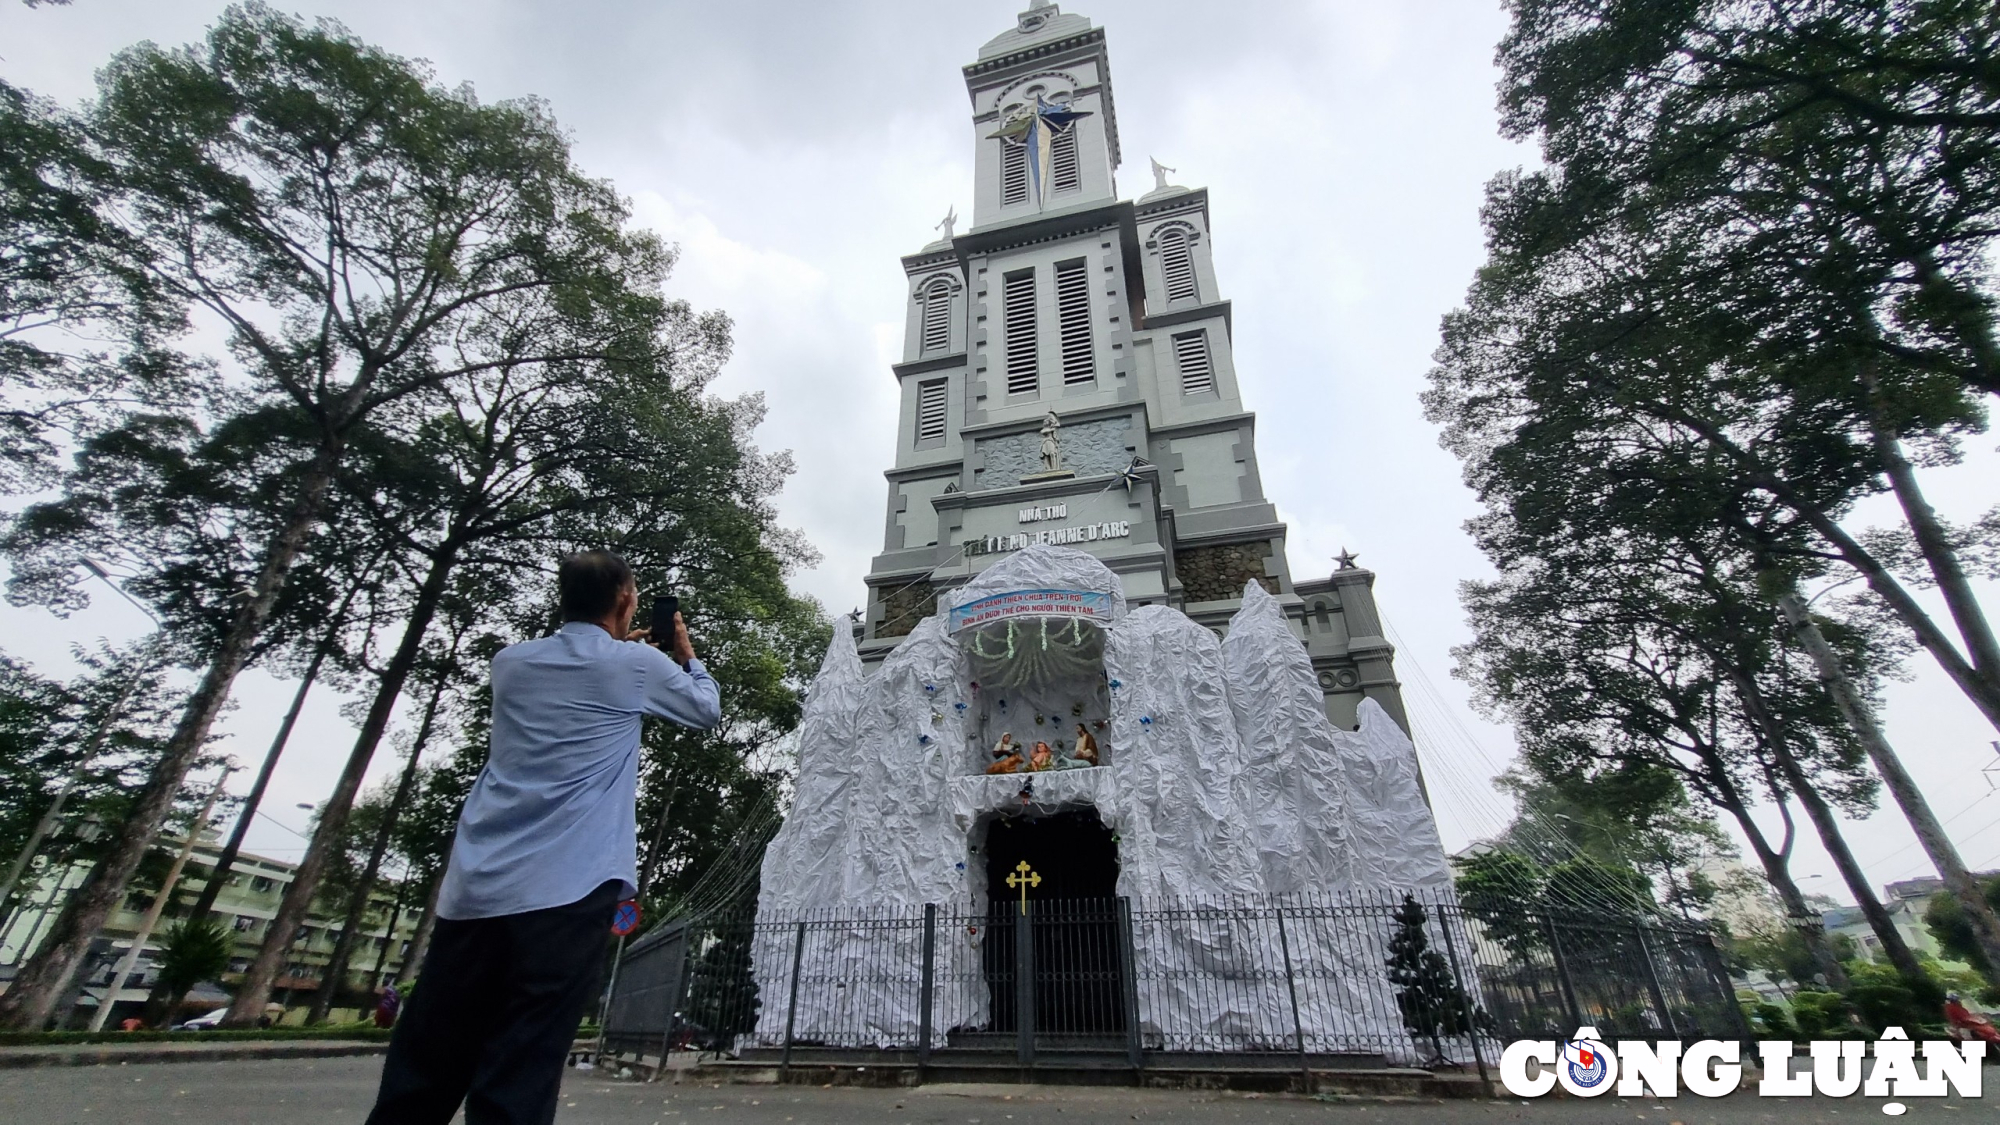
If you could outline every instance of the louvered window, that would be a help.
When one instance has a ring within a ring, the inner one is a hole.
[[[932,282],[925,290],[922,311],[922,352],[929,353],[946,351],[950,342],[950,288],[948,283],[942,280]]]
[[[1052,190],[1058,192],[1080,188],[1080,172],[1076,131],[1073,125],[1055,134],[1051,143],[1051,166]]]
[[[1027,202],[1029,192],[1027,151],[1025,145],[1002,141],[1001,188],[1001,202],[1003,206]]]
[[[944,379],[920,383],[918,387],[916,430],[916,441],[920,443],[944,439],[946,432],[947,397],[947,383]]]
[[[1161,232],[1158,239],[1166,298],[1169,303],[1197,298],[1198,293],[1190,243],[1185,229],[1178,227],[1168,227]]]
[[[1210,392],[1215,389],[1212,365],[1205,331],[1197,331],[1173,336],[1173,345],[1179,369],[1183,394],[1188,395]]]
[[[1038,359],[1034,272],[1029,270],[1005,277],[1003,285],[1003,303],[1005,318],[1005,361],[1007,393],[1011,395],[1034,394],[1038,389]]]
[[[1066,385],[1092,382],[1094,378],[1094,363],[1090,317],[1088,274],[1085,260],[1057,264],[1055,274],[1063,378]]]

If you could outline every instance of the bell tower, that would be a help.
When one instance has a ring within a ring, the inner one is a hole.
[[[902,259],[907,287],[905,351],[892,371],[902,393],[897,445],[889,482],[883,552],[872,561],[860,648],[864,661],[876,662],[936,606],[937,596],[1028,543],[1060,543],[1090,551],[1118,575],[1130,604],[1166,603],[1221,633],[1252,581],[1274,594],[1312,659],[1332,722],[1352,729],[1360,699],[1373,697],[1407,731],[1407,720],[1372,592],[1373,575],[1345,558],[1329,577],[1294,581],[1285,553],[1286,529],[1262,489],[1255,448],[1255,416],[1244,409],[1233,354],[1233,317],[1214,270],[1208,192],[1168,182],[1173,169],[1152,161],[1153,188],[1133,201],[1119,198],[1114,179],[1121,157],[1105,32],[1048,0],[1037,0],[962,69],[970,99],[976,185],[971,228],[960,234],[953,215],[938,225],[943,236]]]
[[[1086,17],[1064,14],[1055,3],[1040,2],[1018,15],[1015,27],[988,42],[964,72],[971,101],[975,149],[975,227],[1115,201],[1114,174],[1120,162],[1105,37]]]

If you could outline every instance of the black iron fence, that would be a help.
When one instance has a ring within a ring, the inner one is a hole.
[[[1000,902],[976,912],[931,906],[906,911],[683,919],[659,927],[631,945],[618,968],[606,1022],[608,1048],[645,1055],[687,1051],[788,1061],[798,1048],[902,1051],[922,1062],[938,1051],[1007,1051],[1026,1065],[1043,1056],[1079,1052],[1116,1053],[1136,1067],[1185,1055],[1298,1060],[1363,1055],[1395,1062],[1492,1066],[1505,1040],[1562,1037],[1591,1024],[1606,1038],[1744,1038],[1748,1033],[1712,937],[1704,928],[1659,920],[1471,909],[1433,892],[1431,897],[1362,894],[1209,902]]]

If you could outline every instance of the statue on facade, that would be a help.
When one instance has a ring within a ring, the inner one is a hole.
[[[938,229],[942,232],[940,241],[949,242],[954,238],[954,227],[957,220],[954,205],[943,219],[934,229]]]
[[[1039,432],[1041,437],[1040,452],[1044,473],[1054,473],[1062,471],[1060,446],[1058,436],[1060,425],[1060,420],[1055,412],[1050,411],[1046,415]]]
[[[1003,733],[1000,739],[991,750],[992,762],[985,771],[988,775],[1011,774],[1019,771],[1025,759],[1011,733]]]
[[[1149,157],[1152,172],[1156,181],[1155,191],[1164,190],[1170,186],[1167,179],[1167,175],[1177,171],[1177,169],[1162,165],[1157,159]]]

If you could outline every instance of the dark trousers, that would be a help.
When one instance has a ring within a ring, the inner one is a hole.
[[[415,988],[394,1031],[369,1125],[446,1125],[463,1101],[467,1125],[547,1125],[554,1120],[563,1068],[585,1008],[596,992],[612,915],[621,885],[614,879],[569,905],[486,919],[437,921]]]

